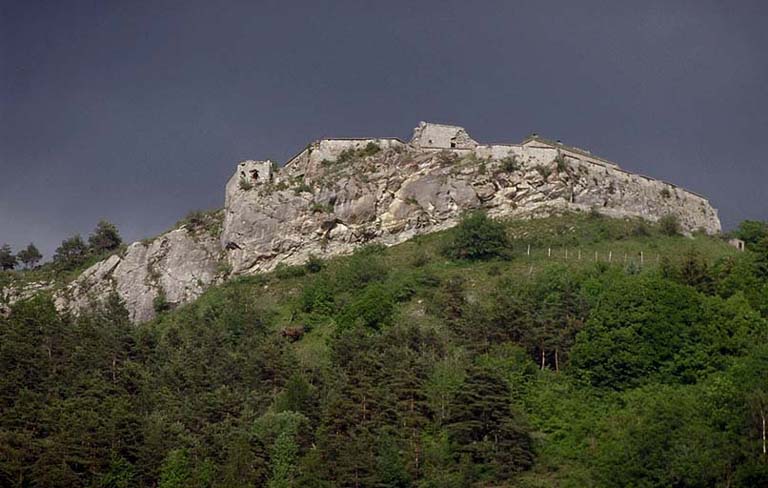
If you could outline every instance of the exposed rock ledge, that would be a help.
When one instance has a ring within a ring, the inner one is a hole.
[[[150,320],[155,314],[155,302],[161,299],[172,306],[196,299],[207,287],[232,275],[269,271],[281,263],[300,264],[312,254],[323,257],[349,253],[357,246],[371,242],[393,245],[417,235],[450,228],[467,209],[483,208],[493,217],[525,217],[543,215],[559,210],[596,210],[612,217],[640,217],[654,222],[666,214],[676,215],[685,231],[720,232],[718,214],[705,198],[668,183],[626,172],[617,165],[577,148],[531,136],[520,144],[484,145],[476,142],[460,127],[421,123],[409,144],[397,139],[328,139],[314,142],[278,170],[268,161],[244,161],[226,185],[226,198],[222,230],[214,235],[184,227],[168,232],[147,243],[133,243],[123,255],[110,257],[86,270],[64,290],[55,293],[58,308],[76,310],[114,290],[124,299],[134,322]]]

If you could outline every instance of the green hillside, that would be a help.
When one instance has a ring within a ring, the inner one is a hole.
[[[391,248],[368,246],[349,256],[278,269],[269,274],[239,278],[212,289],[192,304],[161,313],[155,321],[134,327],[117,297],[80,317],[58,316],[49,298],[40,297],[16,305],[10,317],[0,319],[0,486],[163,487],[572,487],[767,486],[768,476],[763,427],[768,407],[768,228],[758,227],[742,254],[717,237],[675,235],[673,227],[580,214],[496,223],[478,214],[468,216],[457,229],[423,236]]]

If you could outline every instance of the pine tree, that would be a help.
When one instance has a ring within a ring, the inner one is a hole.
[[[0,269],[5,270],[11,270],[15,268],[18,262],[17,257],[13,253],[11,247],[7,244],[3,244],[0,248]]]
[[[512,412],[510,404],[510,392],[506,383],[492,372],[479,367],[472,367],[469,372],[465,383],[454,399],[453,412],[447,426],[451,442],[457,454],[469,456],[473,463],[480,478],[499,480],[508,479],[516,472],[530,468],[533,462],[532,440],[521,420]]]
[[[63,240],[61,244],[56,250],[53,259],[54,263],[63,269],[71,269],[75,268],[84,262],[88,253],[88,248],[79,234],[70,238]]]
[[[30,268],[35,266],[42,258],[42,254],[40,252],[32,242],[26,248],[20,251],[17,256],[19,260],[23,263],[26,268]]]
[[[116,226],[113,224],[105,220],[100,220],[93,232],[89,237],[88,241],[91,251],[97,254],[117,249],[122,243],[122,239]]]

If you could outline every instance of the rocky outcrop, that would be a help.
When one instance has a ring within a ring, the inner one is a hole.
[[[685,231],[719,232],[721,226],[715,209],[701,196],[668,183],[624,171],[617,165],[581,149],[533,136],[519,144],[485,145],[478,143],[461,127],[420,123],[410,144],[395,138],[355,139],[326,139],[312,143],[279,169],[272,161],[242,161],[226,186],[224,215],[200,217],[150,241],[133,243],[122,253],[99,262],[55,294],[58,308],[76,311],[115,292],[124,300],[134,322],[151,320],[159,306],[170,307],[194,300],[209,286],[233,275],[266,272],[281,264],[301,264],[311,255],[326,257],[349,253],[364,243],[398,244],[415,236],[453,227],[467,210],[481,209],[498,218],[528,218],[563,211],[596,211],[614,217],[635,217],[655,221],[668,214],[676,216]]]
[[[194,300],[211,284],[222,278],[221,254],[217,236],[184,225],[148,242],[137,242],[132,244],[121,254],[112,256],[88,268],[75,280],[54,296],[58,309],[80,310],[93,302],[102,300],[114,292],[123,299],[133,321],[138,322],[149,320],[155,316],[156,308],[162,306],[172,307]]]
[[[626,172],[617,165],[579,149],[533,137],[518,145],[480,145],[470,138],[462,128],[422,124],[415,130],[414,143],[408,144],[396,139],[323,140],[312,144],[278,171],[263,175],[263,168],[272,167],[268,162],[244,161],[227,185],[224,226],[221,240],[234,274],[269,271],[280,263],[301,264],[311,255],[326,257],[350,252],[357,246],[371,242],[394,245],[417,235],[445,229],[455,225],[466,210],[482,208],[495,217],[530,217],[564,210],[595,211],[614,217],[637,217],[655,221],[668,214],[676,216],[686,232],[701,229],[712,234],[721,230],[717,213],[704,198],[669,183]],[[249,174],[259,174],[258,180],[249,178]]]
[[[18,301],[26,300],[40,293],[51,291],[53,288],[53,283],[42,281],[34,281],[26,283],[18,284],[12,282],[0,284],[0,317],[4,317],[9,315],[11,311],[11,306]]]

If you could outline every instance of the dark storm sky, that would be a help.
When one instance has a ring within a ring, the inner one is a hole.
[[[615,160],[627,169],[671,181],[710,197],[727,228],[746,218],[768,219],[768,37],[766,1],[387,1],[283,2],[249,1],[68,1],[0,0],[0,241],[19,246],[34,240],[48,257],[62,238],[77,232],[87,234],[101,217],[117,223],[127,241],[158,234],[191,210],[222,207],[224,185],[238,160],[272,158],[282,161],[312,140],[324,136],[407,136],[420,120],[461,124],[480,142],[518,141],[533,131]]]

